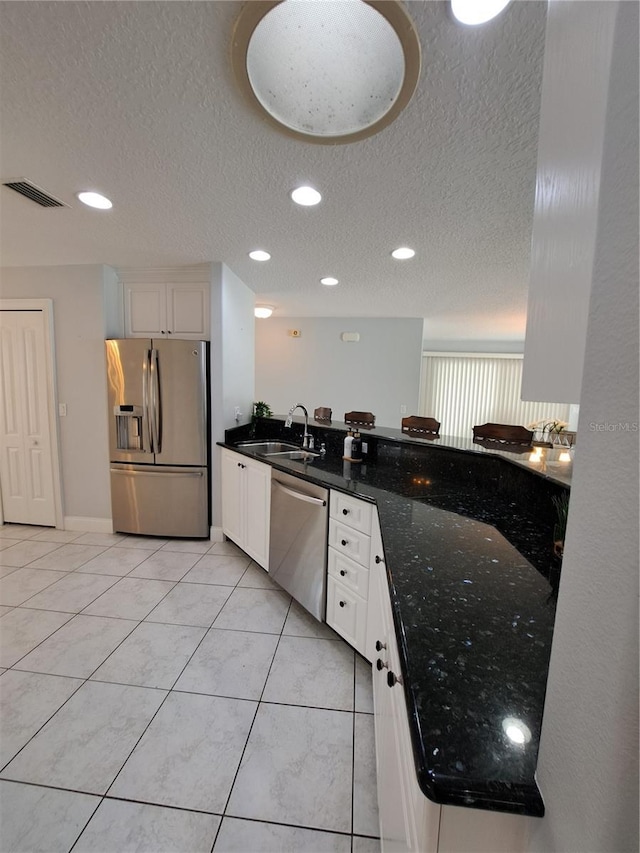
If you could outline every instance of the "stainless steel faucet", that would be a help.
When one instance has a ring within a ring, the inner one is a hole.
[[[294,404],[290,409],[285,424],[285,428],[290,428],[293,422],[292,415],[297,408],[301,408],[304,413],[305,423],[302,448],[308,449],[311,436],[308,431],[308,412],[305,406],[301,404]]]

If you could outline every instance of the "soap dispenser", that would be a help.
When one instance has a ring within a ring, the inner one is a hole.
[[[355,431],[351,447],[351,457],[352,461],[357,462],[362,462],[362,442],[359,431]]]
[[[351,460],[351,452],[353,440],[352,430],[348,430],[347,435],[344,440],[343,459],[347,460]]]

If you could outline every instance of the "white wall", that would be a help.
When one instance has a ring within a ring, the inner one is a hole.
[[[638,3],[610,4],[617,16],[607,112],[593,281],[588,319],[579,428],[566,543],[543,724],[538,776],[547,811],[544,820],[530,820],[530,850],[542,853],[620,853],[638,850],[638,432],[621,430],[617,425],[638,423]],[[550,27],[557,15],[583,14],[584,3],[551,3]],[[578,26],[570,56],[579,67],[585,64],[583,35]]]
[[[224,427],[229,428],[236,425],[234,414],[236,407],[240,408],[243,422],[251,417],[254,398],[255,376],[255,320],[254,315],[255,295],[224,263],[222,267],[223,355],[223,373],[224,377],[223,398]]]
[[[333,419],[341,421],[345,412],[353,410],[374,412],[377,425],[400,428],[401,417],[400,407],[405,404],[408,415],[418,414],[423,321],[415,318],[405,319],[272,318],[256,321],[256,399],[267,401],[275,413],[284,415],[296,401],[305,405],[311,414],[316,407],[327,406],[333,410]],[[360,340],[356,343],[342,342],[341,335],[346,330],[360,333]],[[287,333],[292,329],[301,330],[301,336],[296,339]]]
[[[242,423],[250,419],[254,397],[255,362],[254,313],[255,294],[224,264],[212,263],[211,268],[211,309],[212,313],[211,334],[211,425],[212,447],[211,473],[212,481],[212,525],[215,536],[221,536],[220,481],[220,450],[215,443],[224,439],[224,430],[236,425],[234,416],[235,408],[239,407],[242,414]]]
[[[542,89],[537,173],[522,389],[523,399],[579,403],[598,217],[603,132],[616,5],[609,2],[566,2],[551,0],[548,9]]]
[[[1,270],[1,295],[5,298],[52,298],[53,306],[58,401],[67,404],[67,416],[59,419],[64,517],[102,519],[108,525],[111,516],[110,499],[104,340],[105,336],[103,289],[105,272],[102,266],[49,267],[5,268]]]
[[[120,338],[125,337],[123,285],[115,269],[108,266],[102,267],[103,275],[103,305],[105,338]]]

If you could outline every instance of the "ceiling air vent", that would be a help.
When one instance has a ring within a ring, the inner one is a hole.
[[[18,178],[10,181],[3,182],[3,185],[15,191],[43,207],[57,207],[70,206],[47,193],[36,185],[24,178]]]

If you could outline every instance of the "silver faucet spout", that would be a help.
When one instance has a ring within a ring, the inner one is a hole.
[[[305,422],[303,438],[303,448],[307,449],[309,446],[310,435],[308,431],[308,412],[305,406],[301,404],[294,404],[290,409],[285,424],[285,428],[290,428],[293,421],[292,417],[295,410],[299,407],[304,412]]]

